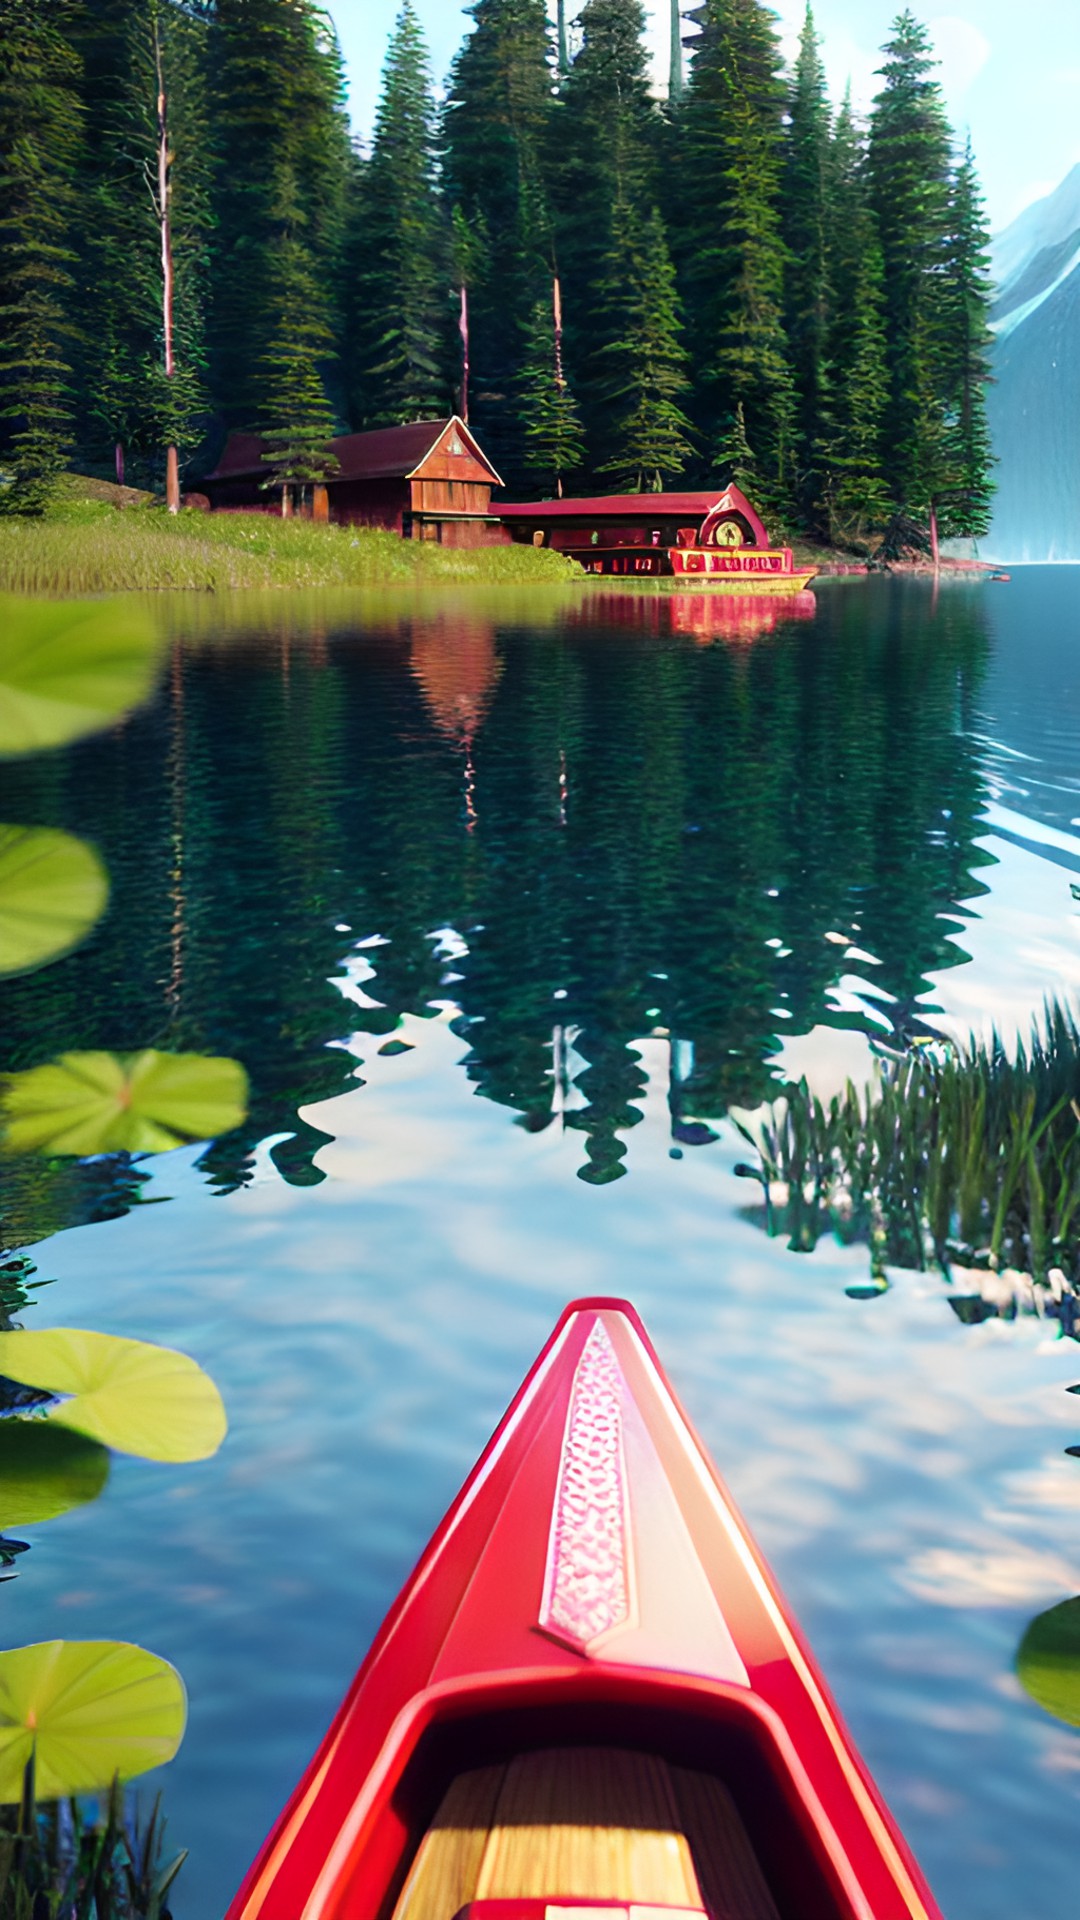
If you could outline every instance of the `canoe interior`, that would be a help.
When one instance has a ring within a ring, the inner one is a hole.
[[[606,1698],[451,1717],[429,1724],[390,1793],[380,1834],[369,1828],[333,1904],[334,1920],[449,1920],[473,1899],[561,1898],[702,1909],[713,1920],[855,1920],[855,1914],[778,1749],[749,1709],[700,1712]]]
[[[424,1837],[395,1908],[394,1920],[450,1920],[468,1901],[531,1898],[622,1901],[647,1906],[704,1909],[716,1920],[778,1920],[777,1909],[729,1790],[714,1777],[670,1765],[658,1756],[612,1748],[555,1748],[520,1756],[508,1763],[463,1774],[453,1782]]]

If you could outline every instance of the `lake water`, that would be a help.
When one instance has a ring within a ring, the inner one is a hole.
[[[880,1299],[849,1297],[867,1271],[867,1250],[823,1242],[805,1257],[762,1235],[735,1167],[747,1152],[724,1113],[766,1099],[786,1070],[826,1092],[870,1070],[869,1036],[908,1039],[929,1029],[1025,1032],[1047,996],[1080,990],[1080,571],[1030,568],[1006,584],[834,581],[774,630],[739,634],[708,599],[617,595],[594,586],[531,596],[165,604],[170,660],[156,699],[120,727],[76,748],[0,766],[0,818],[64,826],[98,842],[113,878],[110,913],[78,953],[0,991],[4,1064],[25,1068],[66,1049],[162,1046],[238,1056],[253,1081],[249,1126],[208,1151],[7,1169],[4,1239],[29,1243],[46,1287],[29,1322],[93,1327],[183,1347],[211,1371],[227,1400],[231,1433],[215,1460],[182,1468],[118,1458],[102,1499],[36,1530],[4,1595],[5,1645],[56,1636],[131,1638],[174,1660],[191,1694],[188,1736],[162,1781],[173,1844],[191,1847],[175,1904],[179,1920],[215,1920],[324,1728],[377,1624],[568,1297],[589,1291],[629,1295],[788,1595],[859,1743],[951,1920],[1038,1920],[1073,1910],[1080,1857],[1080,1736],[1024,1696],[1012,1665],[1027,1620],[1080,1587],[1080,1401],[1080,1350],[1043,1319],[960,1324],[939,1276],[898,1272]]]

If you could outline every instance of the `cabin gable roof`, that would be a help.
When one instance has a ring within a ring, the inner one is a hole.
[[[457,415],[434,420],[410,422],[404,425],[333,437],[328,443],[337,460],[337,468],[327,477],[330,485],[353,481],[395,478],[404,480],[459,477],[484,481],[498,487],[503,482],[464,422]],[[232,433],[214,471],[205,477],[211,482],[267,476],[268,467],[262,456],[267,442],[255,433]]]

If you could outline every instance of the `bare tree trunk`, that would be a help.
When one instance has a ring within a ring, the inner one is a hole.
[[[159,19],[155,9],[153,24],[153,39],[157,84],[157,206],[161,240],[164,359],[166,377],[171,380],[176,373],[173,334],[173,274],[170,213],[170,156],[168,139],[167,98],[165,89]],[[178,513],[180,502],[178,456],[176,444],[169,444],[166,458],[166,502],[169,513]]]
[[[463,279],[461,287],[461,299],[459,323],[459,331],[462,341],[462,369],[460,417],[467,426],[469,419],[469,376],[470,372],[469,331],[467,289]]]
[[[122,443],[118,439],[115,445],[115,461],[116,481],[118,486],[123,487],[125,480],[125,467],[124,448]]]
[[[937,521],[935,509],[931,502],[929,518],[929,523],[931,550],[935,573],[937,573],[940,565]]]
[[[554,364],[554,373],[556,391],[560,398],[566,385],[563,368],[563,336],[561,290],[559,278],[556,274],[553,279]],[[559,472],[556,476],[557,497],[561,499],[563,495],[562,476]]]

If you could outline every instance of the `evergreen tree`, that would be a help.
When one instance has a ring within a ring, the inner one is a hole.
[[[346,200],[351,166],[340,53],[328,17],[310,0],[216,0],[210,46],[215,152],[214,210],[217,230],[209,333],[216,401],[227,425],[281,432],[295,424],[280,416],[282,394],[299,390],[285,369],[302,356],[310,372],[301,385],[312,392],[314,380],[325,386],[335,361],[340,325],[338,301]],[[290,302],[303,297],[303,312]]]
[[[327,443],[334,433],[334,419],[319,368],[332,348],[332,337],[304,234],[299,199],[289,170],[279,169],[278,198],[272,211],[277,232],[269,256],[270,267],[264,356],[258,368],[268,470],[267,484],[282,487],[282,512],[287,512],[293,498],[310,484],[325,480],[338,464]]]
[[[833,421],[828,450],[829,533],[860,546],[871,532],[886,526],[892,508],[881,469],[881,431],[888,400],[888,374],[884,325],[884,271],[881,251],[869,217],[863,224],[864,243],[852,289],[852,306],[848,318],[846,352],[843,361],[834,368]]]
[[[943,476],[939,427],[943,402],[937,378],[945,317],[942,296],[949,218],[950,137],[927,31],[907,10],[894,21],[893,36],[883,49],[882,88],[873,105],[868,156],[871,199],[882,247],[890,393],[884,424],[885,472],[892,498],[900,511],[909,514],[927,511]]]
[[[581,423],[573,393],[563,371],[560,340],[561,322],[557,306],[544,299],[535,305],[528,327],[519,388],[521,414],[524,424],[525,447],[524,466],[530,480],[548,492],[562,496],[564,478],[583,467],[585,454]]]
[[[642,226],[657,198],[657,137],[661,121],[649,89],[644,36],[644,12],[639,0],[586,0],[578,21],[581,42],[554,115],[551,171],[557,258],[566,296],[568,343],[574,363],[587,370],[597,342],[599,311],[604,307],[604,280],[619,279],[610,257],[616,234],[616,208],[622,209],[617,229],[625,236]],[[605,402],[597,398],[591,377],[582,391],[589,445],[597,450],[603,437]]]
[[[595,357],[597,399],[607,426],[600,450],[606,454],[599,471],[617,475],[617,488],[638,491],[661,490],[666,480],[680,474],[692,458],[691,427],[679,403],[690,387],[686,353],[682,346],[675,278],[660,213],[654,209],[643,225],[625,204],[616,209],[606,286],[601,292],[609,335]]]
[[[787,251],[785,302],[786,329],[794,386],[794,412],[796,491],[804,517],[813,521],[822,490],[822,462],[828,404],[828,355],[830,311],[828,244],[828,200],[830,165],[830,119],[824,68],[811,5],[807,6],[791,92],[784,173],[783,228]]]
[[[848,89],[836,119],[829,156],[827,250],[830,300],[827,352],[829,386],[825,491],[828,536],[859,545],[885,526],[894,510],[882,468],[882,434],[890,393],[884,317],[884,269],[876,222],[868,200],[864,143],[853,119]]]
[[[74,9],[68,0],[0,0],[0,431],[0,512],[39,514],[47,504],[64,461],[71,432],[69,345],[71,337],[72,233],[76,209],[74,189],[82,138],[79,61],[70,40]]]
[[[778,208],[784,101],[774,17],[760,0],[705,0],[687,16],[701,27],[680,120],[679,188],[672,228],[697,382],[696,421],[714,457],[732,431],[740,403],[771,505],[785,501],[790,491],[793,391],[782,318],[784,258]]]
[[[722,435],[717,448],[717,463],[724,475],[725,484],[733,484],[752,502],[761,496],[761,473],[757,459],[748,439],[743,403],[738,401],[726,432]]]
[[[987,533],[991,519],[993,458],[986,414],[986,393],[992,337],[987,320],[991,293],[989,278],[988,239],[970,137],[956,170],[951,193],[951,235],[944,289],[947,341],[945,370],[947,459],[950,470],[948,493],[943,500],[942,532],[956,536],[978,537]]]
[[[447,331],[445,246],[435,182],[435,113],[425,41],[411,0],[404,0],[386,61],[370,162],[356,179],[352,196],[353,258],[346,332],[346,364],[350,417],[356,426],[392,425],[445,412],[447,403]]]
[[[134,455],[153,484],[160,479],[167,446],[189,453],[202,435],[204,405],[205,313],[209,267],[210,177],[205,90],[206,7],[191,0],[102,0],[80,14],[76,41],[83,61],[86,136],[80,182],[84,210],[80,248],[80,304],[94,315],[94,326],[81,330],[77,363],[80,448],[91,464],[113,459],[118,480],[124,478],[126,458]],[[163,262],[169,259],[168,288],[164,285]]]
[[[475,24],[452,68],[444,125],[444,181],[447,201],[469,238],[472,278],[469,288],[472,417],[497,466],[511,485],[522,472],[524,442],[518,404],[523,356],[533,308],[544,295],[551,278],[551,237],[545,163],[553,104],[551,50],[544,0],[475,0],[470,10]]]

